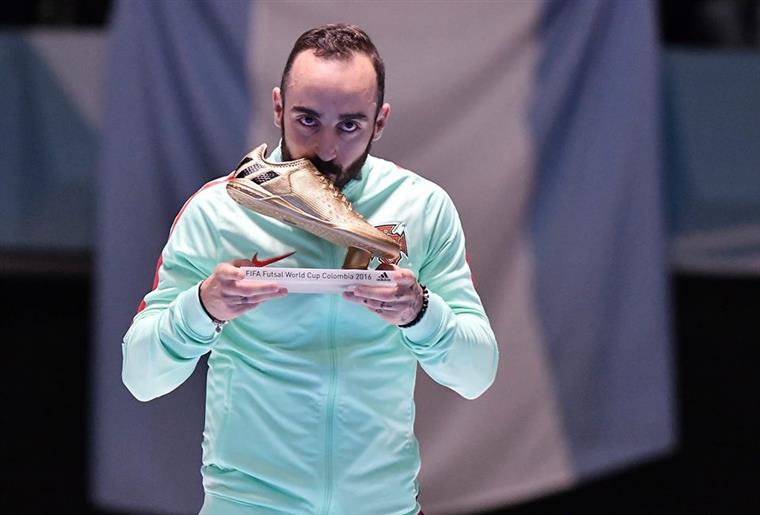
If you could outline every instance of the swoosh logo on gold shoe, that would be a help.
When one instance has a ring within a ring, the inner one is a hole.
[[[265,259],[261,260],[257,259],[257,254],[259,253],[255,253],[251,260],[254,267],[263,267],[271,264],[286,258],[296,253],[294,251],[283,255]]]

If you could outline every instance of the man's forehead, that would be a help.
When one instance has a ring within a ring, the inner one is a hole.
[[[376,75],[370,59],[365,54],[355,53],[348,59],[326,59],[318,57],[312,51],[308,50],[300,53],[295,59],[285,83],[289,105],[296,105],[296,97],[300,97],[300,103],[308,100],[322,102],[326,101],[351,104],[353,109],[359,108],[363,104],[372,104],[371,108],[376,107]]]

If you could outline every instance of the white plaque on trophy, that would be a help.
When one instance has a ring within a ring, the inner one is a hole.
[[[353,286],[396,286],[396,272],[385,270],[331,269],[296,268],[258,267],[240,267],[245,273],[245,280],[274,282],[288,289],[289,293],[341,293]]]

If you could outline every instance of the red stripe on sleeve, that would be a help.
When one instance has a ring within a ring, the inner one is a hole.
[[[216,179],[204,185],[187,199],[173,221],[170,231],[169,238],[171,236],[177,223],[189,204],[197,194],[211,187],[228,182],[234,176],[234,172],[227,177]],[[157,288],[159,279],[159,271],[163,263],[163,259],[161,254],[157,260],[151,292]],[[147,305],[144,297],[138,306],[137,313],[140,313]]]

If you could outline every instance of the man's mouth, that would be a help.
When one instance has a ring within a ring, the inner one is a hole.
[[[340,176],[342,172],[341,167],[332,162],[327,162],[322,160],[316,156],[312,156],[314,157],[309,158],[314,165],[321,173],[329,178],[334,178]]]

